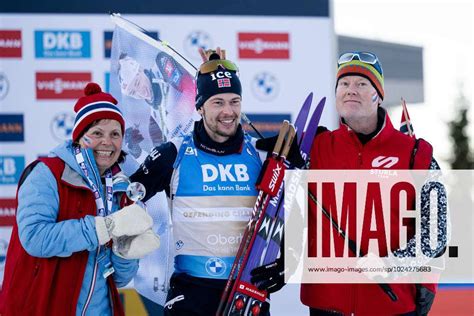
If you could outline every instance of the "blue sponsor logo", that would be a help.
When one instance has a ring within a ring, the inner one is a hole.
[[[0,114],[0,141],[10,142],[20,141],[24,141],[24,119],[22,114]]]
[[[279,131],[283,120],[287,120],[291,122],[291,114],[252,114],[246,113],[247,116],[259,132],[265,137],[275,136]],[[259,137],[254,131],[251,126],[242,120],[244,130],[252,136],[257,138]]]
[[[113,33],[112,31],[104,31],[104,58],[111,58],[112,45]],[[156,40],[158,40],[158,32],[156,31],[148,31],[150,32],[145,32],[145,34]]]
[[[25,158],[22,156],[0,156],[0,185],[13,185],[18,183],[20,177],[23,170],[25,166]]]
[[[89,31],[56,31],[50,30],[48,31],[35,31],[35,54],[36,58],[91,58],[91,36]]]
[[[224,274],[226,270],[226,263],[221,259],[217,257],[213,257],[209,259],[208,259],[205,265],[206,270],[210,275],[215,276],[220,276]]]

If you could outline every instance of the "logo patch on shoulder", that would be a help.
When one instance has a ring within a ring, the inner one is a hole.
[[[189,146],[190,147],[187,147],[185,151],[185,155],[194,155],[195,153],[195,152],[193,148]]]

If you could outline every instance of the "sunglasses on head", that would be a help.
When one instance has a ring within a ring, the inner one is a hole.
[[[348,52],[350,53],[345,53],[340,56],[338,60],[338,66],[350,62],[356,58],[357,56],[357,60],[361,61],[361,62],[373,65],[382,75],[382,69],[380,65],[379,61],[376,55],[372,53],[368,52]]]
[[[232,62],[228,60],[222,59],[216,59],[218,60],[213,60],[206,62],[201,65],[199,69],[199,73],[204,74],[212,72],[218,70],[219,66],[227,70],[238,72],[238,67]]]

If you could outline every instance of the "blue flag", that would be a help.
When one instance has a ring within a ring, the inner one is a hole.
[[[124,116],[126,125],[123,146],[128,155],[123,167],[124,172],[129,175],[136,170],[153,148],[173,138],[191,132],[194,121],[200,118],[195,109],[195,90],[194,69],[165,45],[145,34],[132,24],[117,16],[111,17],[116,25],[113,35],[111,57],[110,92],[118,101],[118,105]],[[161,247],[155,252],[140,260],[140,268],[133,285],[140,294],[157,303],[163,305],[166,298],[166,293],[172,271],[174,245],[170,231],[170,216],[165,194],[159,193],[147,202],[147,210],[154,219],[154,232],[160,235]]]

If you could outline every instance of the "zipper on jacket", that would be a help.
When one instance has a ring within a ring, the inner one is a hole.
[[[165,269],[164,273],[163,286],[160,286],[163,292],[167,294],[170,289],[170,274],[172,275],[174,271],[174,259],[170,264],[170,254],[175,251],[171,248],[175,246],[174,237],[173,228],[174,230],[174,225],[172,217],[173,211],[173,205],[174,193],[172,198],[170,197],[170,202],[169,204],[170,208],[170,212],[167,213],[168,238],[167,249],[165,256],[165,264],[164,262]],[[170,187],[170,195],[172,191]],[[173,179],[174,177],[174,171],[173,173]],[[171,188],[171,183],[170,186]]]
[[[350,316],[355,315],[356,308],[357,292],[357,284],[352,284],[351,286],[352,296],[351,308],[351,312]]]
[[[83,309],[81,313],[81,316],[84,316],[85,314],[91,299],[93,291],[94,291],[96,281],[98,266],[97,258],[100,251],[100,245],[97,249],[96,254],[96,258],[93,271],[90,289],[85,303]]]
[[[113,294],[114,296],[112,289],[108,286],[107,286],[108,288],[108,295],[111,307],[111,315],[114,316],[115,314],[114,303]],[[107,282],[105,283],[107,284]]]
[[[40,265],[39,267],[39,264],[36,264],[34,270],[33,276],[36,277],[38,273]]]

